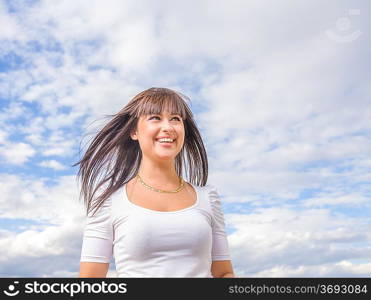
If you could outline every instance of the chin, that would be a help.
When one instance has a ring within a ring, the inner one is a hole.
[[[156,153],[155,155],[158,159],[163,160],[175,160],[175,159],[177,155],[177,153],[173,155],[164,155],[158,154]]]

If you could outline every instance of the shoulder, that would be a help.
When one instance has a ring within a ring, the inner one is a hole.
[[[121,194],[122,190],[122,186],[116,190],[110,195],[101,203],[100,204],[95,206],[93,210],[89,212],[88,216],[91,217],[98,216],[102,217],[106,216],[111,215],[114,206]],[[105,191],[102,189],[100,189],[100,194],[98,195],[100,195]]]
[[[216,212],[214,211],[220,208],[220,198],[216,185],[212,184],[208,184],[204,186],[198,186],[196,187],[199,193],[199,194],[203,200],[204,204],[208,209],[210,211]]]
[[[220,196],[217,188],[216,185],[211,184],[207,184],[207,185],[203,187],[206,194],[206,198],[208,199],[208,204],[212,217],[212,225],[215,230],[216,227],[219,231],[220,228],[224,228],[224,215]]]
[[[98,219],[105,218],[110,215],[111,211],[112,201],[111,197],[109,197],[101,203],[99,204],[95,204],[95,206],[93,206],[89,212],[87,217],[90,219]]]
[[[197,188],[201,189],[206,196],[209,200],[211,202],[219,201],[219,194],[216,185],[212,184],[208,184],[202,187],[199,187]]]

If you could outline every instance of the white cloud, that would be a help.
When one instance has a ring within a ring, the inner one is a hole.
[[[2,210],[0,216],[4,218],[15,218],[35,220],[39,222],[46,222],[56,225],[61,224],[76,217],[77,212],[81,213],[81,208],[78,199],[76,176],[66,176],[58,177],[56,181],[48,184],[48,178],[39,178],[27,177],[23,178],[13,175],[2,174],[2,179],[0,185],[0,189],[2,196],[0,200]],[[16,189],[17,193],[13,193]]]
[[[75,176],[60,177],[54,185],[46,185],[46,179],[23,178],[13,175],[2,174],[0,188],[1,197],[0,202],[1,206],[0,217],[14,219],[14,225],[20,224],[16,231],[1,230],[0,235],[0,248],[2,253],[0,273],[18,276],[22,274],[30,276],[50,277],[54,274],[68,272],[74,272],[78,269],[85,212],[82,202],[79,202],[76,180]],[[38,262],[54,260],[55,264],[45,263],[38,264]],[[24,226],[23,222],[30,222],[35,225]],[[39,266],[36,271],[35,262]]]
[[[1,114],[0,115],[0,124],[7,120],[15,120],[24,117],[25,111],[24,107],[22,106],[20,102],[16,101],[18,102],[11,102],[10,101],[9,106],[2,110]]]
[[[5,144],[7,140],[8,137],[8,133],[6,131],[0,130],[0,144]]]
[[[11,39],[15,37],[16,35],[17,39],[21,39],[24,38],[23,33],[21,29],[18,25],[15,19],[10,16],[9,15],[6,11],[5,5],[2,1],[0,4],[0,28],[3,28],[0,32],[0,39]]]
[[[43,161],[38,165],[45,167],[51,168],[55,170],[63,170],[67,169],[66,166],[62,165],[62,164],[55,160],[46,160],[48,161]]]
[[[354,193],[342,195],[339,191],[336,196],[336,194],[328,194],[327,196],[325,192],[324,195],[318,195],[317,197],[309,199],[303,201],[304,206],[311,207],[316,206],[314,207],[318,207],[326,205],[346,205],[354,207],[356,206],[360,206],[363,204],[367,203],[370,199],[366,197],[359,193]]]
[[[28,161],[30,157],[34,156],[36,153],[35,149],[30,145],[22,142],[17,142],[19,143],[8,143],[4,146],[0,147],[0,155],[4,157],[7,163],[18,165],[21,165]]]
[[[227,214],[226,219],[228,224],[236,230],[228,238],[237,275],[244,277],[274,277],[279,276],[283,277],[308,276],[316,277],[321,276],[335,275],[340,270],[339,276],[345,276],[370,275],[366,268],[367,264],[352,265],[348,268],[341,268],[343,261],[362,259],[371,261],[371,238],[366,221],[343,214],[336,214],[324,209],[314,209],[308,210],[275,207],[277,208],[262,208],[254,210],[249,215],[235,214]]]
[[[70,133],[66,133],[62,131],[58,131],[56,130],[51,132],[51,134],[46,142],[44,142],[42,151],[42,155],[47,156],[55,155],[60,156],[67,156],[73,154],[75,154],[74,151],[76,140],[71,139],[72,135]]]

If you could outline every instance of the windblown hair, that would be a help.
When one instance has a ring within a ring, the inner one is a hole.
[[[175,158],[175,168],[178,176],[182,176],[183,167],[190,183],[199,186],[206,186],[208,175],[208,159],[201,135],[197,127],[192,113],[186,102],[187,97],[180,93],[167,88],[158,88],[152,87],[138,94],[116,114],[107,116],[112,118],[98,133],[89,145],[81,160],[72,166],[80,165],[77,177],[81,180],[80,199],[84,198],[84,203],[88,214],[94,209],[94,214],[113,193],[136,176],[140,166],[142,154],[138,141],[131,138],[130,134],[136,130],[138,121],[141,115],[160,114],[167,109],[172,114],[178,114],[183,118],[184,122],[185,135],[184,144],[181,150]],[[97,195],[98,190],[102,192]]]

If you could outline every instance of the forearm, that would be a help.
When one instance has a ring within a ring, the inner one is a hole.
[[[225,273],[225,274],[220,277],[222,278],[235,278],[235,274],[233,273]]]

